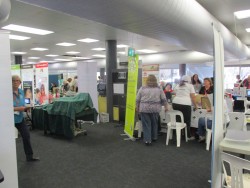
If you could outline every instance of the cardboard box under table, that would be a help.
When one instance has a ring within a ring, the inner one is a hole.
[[[93,106],[92,99],[88,93],[80,93],[73,97],[65,97],[57,99],[51,104],[43,106],[42,110],[46,112],[40,114],[44,117],[36,117],[41,115],[38,113],[34,113],[34,124],[37,122],[36,119],[43,120],[44,123],[39,123],[34,127],[43,127],[46,134],[48,130],[51,133],[62,134],[69,138],[73,138],[79,131],[82,132],[82,126],[77,126],[80,125],[76,122],[79,120],[96,122],[98,114],[96,110]],[[41,112],[41,109],[33,109],[38,110]]]

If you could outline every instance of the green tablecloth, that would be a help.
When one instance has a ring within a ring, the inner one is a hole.
[[[33,109],[32,118],[33,116],[33,127],[36,128],[51,132],[51,133],[62,134],[71,139],[74,135],[74,127],[77,120],[79,119],[87,121],[92,121],[96,122],[98,113],[94,107],[93,109],[93,104],[89,94],[85,93],[81,93],[74,97],[66,97],[56,100],[53,104],[45,105],[41,107],[37,107]]]

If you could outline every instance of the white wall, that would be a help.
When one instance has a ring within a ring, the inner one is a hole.
[[[98,71],[97,68],[97,63],[94,61],[90,61],[86,62],[78,62],[77,65],[78,84],[78,92],[82,92],[89,93],[92,99],[94,107],[98,110],[98,102],[97,83],[97,79],[96,75]]]
[[[0,48],[0,61],[1,65],[0,74],[0,81],[1,79],[0,86],[1,90],[0,105],[0,168],[3,173],[5,178],[4,182],[0,183],[0,188],[18,188],[17,169],[16,153],[15,132],[14,124],[13,103],[12,90],[11,69],[10,52],[9,33],[2,31],[0,31],[0,39],[1,43]]]

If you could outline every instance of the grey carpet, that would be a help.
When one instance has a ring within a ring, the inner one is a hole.
[[[176,143],[173,139],[168,147],[165,144],[166,134],[160,136],[158,141],[150,146],[145,146],[141,140],[135,142],[129,141],[124,141],[120,134],[123,133],[123,129],[110,124],[98,124],[100,125],[85,126],[88,131],[88,136],[80,135],[76,136],[73,140],[68,140],[61,136],[56,136],[52,135],[44,136],[42,131],[36,130],[31,131],[31,137],[34,153],[40,157],[41,161],[34,163],[26,163],[21,138],[17,138],[17,153],[19,184],[19,188],[119,188],[209,188],[208,178],[210,180],[210,164],[211,152],[205,151],[205,143],[201,144],[196,141],[190,141],[186,143],[182,140],[180,149],[176,147]]]

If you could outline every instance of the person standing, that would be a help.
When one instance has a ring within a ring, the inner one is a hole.
[[[24,93],[22,89],[19,88],[21,81],[20,77],[17,75],[13,75],[12,78],[13,99],[14,112],[14,116],[15,126],[18,130],[23,140],[24,151],[26,155],[26,159],[28,162],[39,161],[39,158],[37,158],[33,157],[33,152],[30,140],[30,135],[28,127],[24,122],[24,119],[23,112],[29,109],[30,108],[25,107]]]
[[[142,86],[139,90],[137,94],[136,101],[136,110],[140,113],[143,129],[144,141],[146,145],[150,145],[152,141],[156,141],[158,137],[158,122],[159,114],[161,110],[162,106],[165,106],[165,111],[167,111],[167,102],[166,97],[162,89],[158,86],[156,77],[153,75],[149,75],[146,82],[146,86]]]
[[[199,93],[202,86],[202,84],[197,74],[195,74],[192,76],[192,81],[191,79],[192,82],[192,86],[193,84],[196,93]]]
[[[204,78],[204,86],[202,86],[200,91],[199,94],[205,95],[209,94],[213,94],[214,91],[213,84],[212,80],[209,78]]]
[[[185,124],[186,122],[187,128],[187,133],[190,141],[195,139],[194,135],[191,135],[190,127],[191,119],[191,108],[192,102],[196,110],[197,108],[195,100],[195,91],[193,85],[191,84],[191,80],[190,76],[186,75],[184,75],[181,79],[180,83],[174,88],[174,92],[176,95],[173,100],[172,105],[173,109],[176,110],[181,111],[183,114]]]

